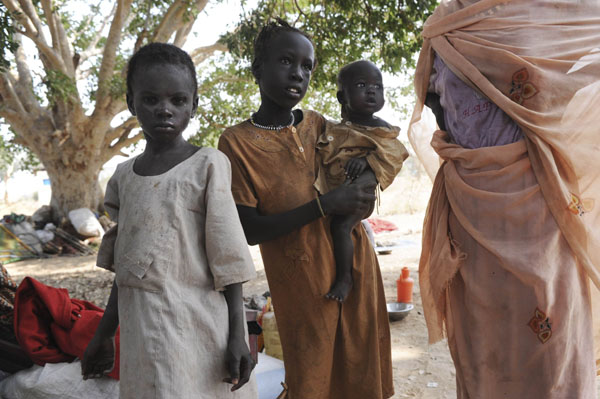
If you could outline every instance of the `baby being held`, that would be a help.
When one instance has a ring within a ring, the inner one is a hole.
[[[319,168],[314,186],[322,195],[342,184],[360,184],[370,181],[376,180],[382,190],[388,187],[400,170],[403,162],[408,156],[406,149],[397,138],[400,130],[374,115],[382,109],[385,102],[381,71],[371,61],[359,60],[344,66],[338,74],[338,87],[337,98],[341,105],[342,122],[336,123],[328,122],[326,130],[317,143],[317,151],[319,159]],[[372,208],[366,213],[359,212],[349,215],[335,215],[331,222],[331,232],[334,245],[334,254],[336,262],[336,274],[335,281],[326,297],[341,302],[345,300],[353,285],[352,273],[354,248],[351,235],[355,226],[372,212]]]

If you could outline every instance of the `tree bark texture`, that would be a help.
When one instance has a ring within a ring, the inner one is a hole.
[[[2,0],[15,20],[20,39],[27,38],[35,44],[43,69],[43,78],[47,87],[46,98],[41,100],[34,86],[32,76],[40,71],[30,71],[30,62],[21,45],[15,54],[14,67],[0,73],[0,119],[9,124],[14,132],[16,142],[25,146],[35,153],[48,173],[52,190],[51,204],[55,216],[63,217],[71,210],[85,206],[95,211],[102,207],[102,195],[98,180],[99,173],[103,165],[115,155],[123,154],[122,149],[138,141],[144,135],[134,131],[138,126],[135,117],[130,117],[114,128],[110,123],[119,112],[126,110],[125,97],[113,93],[115,78],[125,79],[126,68],[117,69],[120,45],[131,17],[132,0],[117,0],[110,14],[96,32],[87,49],[75,54],[63,22],[59,7],[55,7],[52,0]],[[154,41],[167,41],[172,38],[179,46],[185,42],[195,18],[189,18],[203,10],[209,0],[174,0],[168,7],[159,24],[148,31],[142,32],[136,43],[143,43],[142,36]],[[105,40],[101,52],[101,60],[98,72],[93,110],[87,112],[76,82],[89,76],[89,70],[82,71],[77,68],[94,56],[99,56],[97,44],[103,36]],[[201,61],[203,55],[225,50],[224,46],[216,44],[195,50],[195,58]]]

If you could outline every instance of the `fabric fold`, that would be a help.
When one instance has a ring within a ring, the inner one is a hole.
[[[544,202],[586,276],[600,289],[600,221],[600,176],[597,172],[600,168],[598,132],[600,113],[593,109],[600,101],[600,60],[598,47],[600,42],[600,2],[588,0],[575,2],[542,0],[524,1],[482,0],[443,1],[426,23],[423,30],[424,42],[415,74],[415,89],[417,100],[408,133],[410,141],[431,177],[436,173],[444,156],[436,154],[430,143],[435,128],[424,106],[434,59],[436,53],[461,80],[502,109],[523,131],[527,156]],[[442,291],[455,271],[452,263],[441,275],[431,293]],[[451,185],[448,175],[450,167],[447,162],[443,165],[445,190]],[[430,330],[432,341],[441,338],[441,329]],[[425,309],[426,315],[444,313],[439,306],[435,309]],[[433,194],[442,196],[441,188],[436,187]],[[424,237],[424,254],[426,249],[425,242],[436,237]],[[436,301],[424,298],[424,305]],[[444,146],[443,142],[434,138],[434,143]],[[427,326],[441,324],[437,320]],[[432,203],[442,201],[432,197]],[[593,300],[593,306],[598,306],[598,300]],[[600,353],[597,345],[597,358]]]

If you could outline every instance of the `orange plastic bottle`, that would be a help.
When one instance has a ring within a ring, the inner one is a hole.
[[[407,267],[403,267],[402,270],[401,275],[397,281],[397,301],[401,303],[412,303],[412,293],[414,281],[409,275],[410,271]]]

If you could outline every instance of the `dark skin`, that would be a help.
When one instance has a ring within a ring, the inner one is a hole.
[[[358,61],[352,65],[345,75],[341,89],[337,93],[338,101],[344,106],[346,119],[355,124],[372,127],[391,127],[388,123],[382,119],[375,116],[374,113],[380,111],[385,103],[384,94],[384,89],[381,72],[374,64],[368,61]],[[350,180],[354,180],[363,173],[368,166],[368,164],[365,158],[354,158],[349,160],[345,166],[346,174]]]
[[[343,107],[346,120],[358,125],[374,127],[389,127],[388,123],[373,115],[384,106],[384,90],[381,73],[375,65],[368,61],[358,61],[349,66],[342,78],[341,87],[337,94],[338,100]],[[359,222],[372,212],[372,208],[366,213],[357,211],[346,215],[336,215],[331,221],[331,231],[334,244],[334,252],[336,263],[336,280],[325,298],[344,302],[353,286],[352,274],[354,247],[351,237],[351,232]],[[360,185],[372,178],[373,174],[365,157],[351,159],[345,164],[346,181],[343,185]]]
[[[94,378],[99,378],[110,372],[114,368],[115,352],[115,344],[114,339],[119,324],[118,309],[118,290],[115,281],[113,284],[105,312],[93,337],[86,349],[81,363],[83,379]]]
[[[284,32],[272,38],[269,43],[269,52],[264,60],[253,72],[260,89],[261,105],[253,119],[258,123],[264,125],[284,125],[289,122],[292,108],[298,104],[306,93],[315,62],[313,46],[307,38],[297,32]],[[238,211],[249,244],[254,245],[268,241],[292,232],[321,217],[319,210],[315,211],[315,200],[280,214],[261,215],[256,208],[238,205]],[[373,174],[373,179],[360,185],[342,186],[320,197],[322,208],[326,214],[347,214],[358,211],[367,212],[375,200],[374,190],[376,182]],[[296,125],[302,120],[302,112],[297,109],[294,113]]]
[[[141,67],[135,71],[132,87],[132,92],[127,94],[127,102],[130,112],[137,117],[146,140],[145,150],[136,160],[133,167],[135,173],[142,176],[156,176],[164,173],[193,155],[200,148],[190,144],[181,136],[196,111],[198,100],[193,90],[193,80],[188,69],[182,65],[166,64],[157,64],[146,67]],[[225,286],[224,296],[228,306],[229,332],[226,360],[229,374],[223,381],[232,384],[232,392],[238,389],[248,382],[254,365],[245,338],[241,283]],[[82,374],[84,379],[101,377],[112,370],[114,361],[114,337],[119,324],[118,313],[118,287],[114,282],[106,310],[95,334],[85,351],[82,363]]]
[[[445,131],[446,129],[443,109],[440,102],[440,98],[438,94],[432,92],[428,92],[425,101],[425,105],[431,109],[435,116],[437,124],[440,129],[441,130]]]

